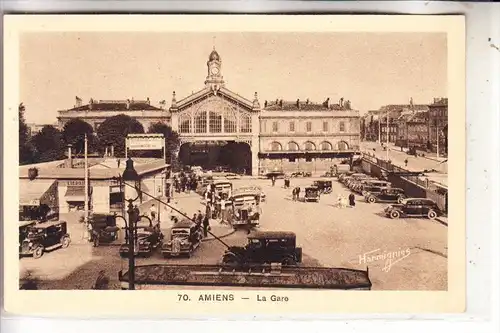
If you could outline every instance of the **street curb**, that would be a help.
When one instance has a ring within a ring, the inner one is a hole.
[[[422,157],[421,155],[420,157],[430,160],[437,162],[444,162],[442,161],[441,161],[437,159],[430,157],[424,156]],[[391,149],[392,151],[401,152],[400,150],[392,148],[388,148]]]
[[[439,218],[434,219],[439,223],[448,227],[448,223],[443,220]]]
[[[233,231],[228,232],[228,233],[221,236],[217,236],[217,238],[221,239],[229,236],[235,233],[236,231],[236,229],[231,230]],[[209,241],[216,240],[216,238],[212,236],[202,239],[202,243],[203,242]]]

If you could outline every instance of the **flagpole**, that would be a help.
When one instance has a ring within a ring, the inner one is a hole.
[[[84,149],[84,169],[85,177],[84,175],[85,188],[85,192],[84,213],[84,217],[87,228],[88,227],[89,205],[89,190],[88,159],[88,149],[87,134],[85,134]]]

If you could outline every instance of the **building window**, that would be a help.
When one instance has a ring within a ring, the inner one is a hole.
[[[341,132],[345,132],[345,124],[344,122],[340,122],[339,125],[339,131]]]
[[[328,132],[328,122],[324,121],[323,124],[323,130],[324,132]]]
[[[266,128],[266,121],[264,120],[262,121],[261,122],[261,132],[264,133],[265,133],[267,129]]]
[[[203,111],[198,113],[197,113],[194,119],[195,134],[196,133],[206,133],[207,121],[207,115],[205,111]]]
[[[294,132],[295,130],[295,122],[291,121],[289,124],[289,130],[290,132]]]
[[[251,122],[251,117],[248,115],[242,115],[240,119],[241,120],[240,131],[243,133],[249,133],[252,131]]]
[[[312,130],[312,124],[311,122],[307,122],[306,125],[306,130],[307,132],[311,132]]]
[[[304,150],[308,151],[312,151],[316,149],[315,144],[309,141],[304,144]]]
[[[299,149],[299,147],[297,143],[293,142],[289,142],[288,145],[288,150],[291,151],[298,151]]]
[[[224,116],[224,132],[229,133],[235,133],[237,128],[236,125],[236,118],[235,114],[231,111],[227,110]]]
[[[294,157],[289,157],[288,160],[290,162],[296,162],[296,158]]]
[[[278,122],[274,121],[276,122],[273,122],[272,127],[272,131],[274,132],[278,132]]]
[[[312,157],[310,156],[306,156],[306,162],[312,162]]]
[[[345,151],[349,149],[349,148],[348,144],[344,141],[340,141],[338,144],[338,150],[343,151]]]
[[[209,129],[210,133],[218,133],[222,132],[222,116],[216,112],[210,111],[209,114]]]
[[[179,122],[179,132],[182,133],[190,133],[191,131],[191,120],[190,116],[186,114],[182,114],[180,117]]]
[[[325,141],[321,143],[320,148],[321,150],[326,151],[332,150],[332,146],[329,142]]]
[[[282,147],[280,143],[278,142],[272,142],[271,145],[271,151],[281,151],[282,149]]]

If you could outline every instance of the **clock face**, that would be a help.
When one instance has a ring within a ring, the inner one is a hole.
[[[212,74],[217,75],[219,73],[219,69],[216,67],[212,67],[211,72]]]

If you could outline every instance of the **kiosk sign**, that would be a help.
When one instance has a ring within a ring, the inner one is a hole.
[[[128,134],[126,140],[126,158],[128,150],[163,150],[165,155],[165,140],[163,134]]]

